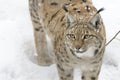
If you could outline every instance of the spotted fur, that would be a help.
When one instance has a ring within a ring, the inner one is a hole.
[[[35,41],[36,49],[38,56],[38,61],[40,65],[48,66],[54,63],[56,63],[59,76],[59,80],[73,80],[73,72],[75,68],[80,68],[82,72],[81,79],[84,80],[98,80],[98,78],[102,63],[102,59],[104,54],[106,40],[105,33],[105,29],[100,15],[99,13],[104,9],[97,10],[93,5],[91,0],[48,0],[29,0],[30,7],[30,11],[34,30]],[[49,51],[47,42],[46,35],[49,37],[52,45],[51,51]],[[53,53],[53,55],[50,54]]]

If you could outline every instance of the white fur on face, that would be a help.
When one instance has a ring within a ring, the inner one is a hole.
[[[75,52],[75,55],[79,57],[93,57],[96,49],[95,47],[91,47],[86,51],[84,52],[80,52],[82,51],[80,48],[79,52]]]

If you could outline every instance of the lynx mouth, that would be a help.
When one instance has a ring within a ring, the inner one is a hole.
[[[78,50],[77,49],[76,53],[83,53],[87,50],[80,50],[82,51]]]
[[[75,51],[74,54],[78,57],[93,57],[96,49],[95,47],[90,47],[87,49],[80,49]]]
[[[82,49],[78,50],[74,50],[70,49],[71,52],[75,54],[77,53],[78,54],[82,54],[86,52],[86,50],[80,50]]]

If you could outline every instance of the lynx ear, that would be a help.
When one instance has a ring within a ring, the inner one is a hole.
[[[66,16],[66,20],[67,26],[71,26],[71,25],[74,21],[74,20],[70,14],[68,8],[69,4],[64,4],[62,7],[66,13],[65,18]]]
[[[104,10],[104,8],[101,8],[101,9],[97,11],[97,12],[90,21],[90,22],[97,30],[99,27],[100,22],[101,24],[101,18],[99,14],[100,12]]]
[[[73,22],[74,24],[74,19],[72,17],[69,13],[66,13],[66,18],[67,26],[72,26]]]
[[[62,4],[62,8],[67,12],[68,12],[67,5],[69,4],[64,4],[63,6]]]
[[[97,13],[91,20],[90,22],[97,30],[99,27],[99,26],[101,19],[100,21],[100,17]]]

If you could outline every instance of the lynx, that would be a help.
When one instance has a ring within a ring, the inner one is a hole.
[[[38,60],[39,64],[44,66],[48,66],[55,63],[57,66],[58,73],[59,75],[59,80],[73,80],[73,72],[75,68],[80,68],[82,73],[81,75],[81,79],[84,80],[98,80],[99,73],[101,68],[103,56],[104,55],[105,47],[106,40],[105,29],[102,19],[99,13],[104,9],[102,8],[98,11],[93,5],[91,0],[29,0],[30,10],[30,12],[32,20],[34,32],[36,49],[38,56]],[[48,41],[47,43],[46,35],[48,36],[51,42],[52,46],[51,51],[48,47]]]

